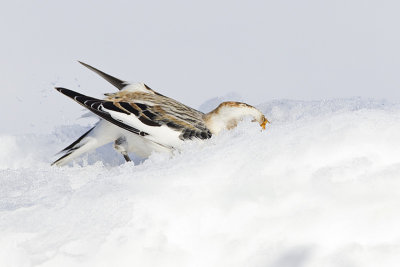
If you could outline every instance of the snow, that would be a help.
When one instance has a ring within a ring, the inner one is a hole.
[[[399,213],[400,193],[400,103],[387,101],[353,98],[321,101],[305,101],[277,100],[257,105],[272,123],[262,132],[257,124],[245,121],[236,128],[204,142],[190,142],[184,145],[182,152],[172,155],[154,154],[147,160],[135,159],[135,164],[127,163],[108,145],[64,168],[50,167],[54,154],[87,130],[91,125],[67,124],[54,125],[53,133],[0,134],[0,266],[202,266],[364,266],[397,266],[400,259],[400,217]],[[207,102],[201,108],[209,109]]]

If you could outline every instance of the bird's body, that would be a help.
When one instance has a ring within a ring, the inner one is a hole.
[[[106,94],[106,98],[102,100],[86,96],[65,88],[55,88],[60,92],[71,98],[100,117],[101,119],[94,127],[62,151],[64,155],[52,164],[64,165],[84,153],[111,142],[114,142],[114,147],[129,161],[128,152],[132,152],[142,157],[147,157],[154,151],[164,152],[179,148],[184,141],[195,139],[207,139],[225,128],[229,128],[236,125],[237,120],[246,115],[252,115],[265,129],[266,118],[257,109],[247,104],[235,102],[225,102],[213,111],[206,114],[185,105],[171,98],[162,95],[151,89],[143,83],[130,84],[102,72],[86,64],[81,63],[100,75],[119,89],[120,91],[114,93]],[[228,115],[230,110],[233,117]]]

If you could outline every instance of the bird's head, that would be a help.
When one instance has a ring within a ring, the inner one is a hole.
[[[257,121],[264,130],[267,123],[270,123],[263,114],[259,110],[252,106],[245,103],[237,102],[222,102],[217,108],[210,112],[204,115],[204,119],[207,126],[213,134],[218,134],[221,130],[226,129],[231,129],[237,126],[237,123],[245,117],[249,116],[253,117],[253,121]]]

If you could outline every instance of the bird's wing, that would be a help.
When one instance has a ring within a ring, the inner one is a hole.
[[[80,61],[77,61],[81,64],[94,72],[103,78],[114,86],[120,90],[121,90],[126,86],[130,84],[127,82],[114,77],[95,68],[94,67]]]
[[[94,72],[103,78],[114,86],[119,90],[121,90],[126,89],[130,84],[131,86],[130,82],[124,81],[110,75],[92,66],[80,61],[77,61],[81,64]],[[145,84],[143,84],[143,88],[140,89],[162,96],[161,94],[155,91]],[[132,87],[129,89],[132,90]]]
[[[154,99],[153,101],[148,101],[148,99],[137,99],[132,102],[127,103],[129,107],[133,107],[135,111],[139,111],[139,119],[145,124],[151,125],[154,124],[165,126],[180,133],[179,138],[182,140],[198,138],[199,139],[207,139],[211,137],[211,133],[204,123],[203,116],[204,114],[180,103],[170,98],[159,96],[148,95],[148,97]]]
[[[159,144],[168,145],[172,144],[178,140],[184,140],[196,138],[203,139],[211,138],[211,133],[207,128],[201,118],[201,113],[196,114],[194,110],[168,98],[162,97],[170,101],[166,103],[158,103],[146,101],[136,101],[134,99],[119,101],[102,100],[86,96],[68,89],[62,88],[55,88],[60,92],[71,98],[91,111],[102,118],[122,128]]]

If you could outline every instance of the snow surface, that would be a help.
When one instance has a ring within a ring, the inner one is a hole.
[[[398,266],[400,259],[400,217],[399,213],[400,193],[400,103],[355,98],[338,100],[305,102],[284,100],[267,102],[258,106],[272,123],[264,132],[256,124],[246,121],[233,130],[203,142],[188,142],[183,151],[174,155],[154,154],[147,160],[136,159],[135,164],[123,163],[123,158],[107,146],[85,156],[72,166],[62,168],[52,167],[48,164],[55,159],[52,155],[73,141],[89,127],[76,124],[54,126],[54,131],[47,134],[38,133],[14,135],[5,133],[0,134],[0,266],[205,266],[319,266]],[[202,105],[202,109],[209,109],[215,99]]]

